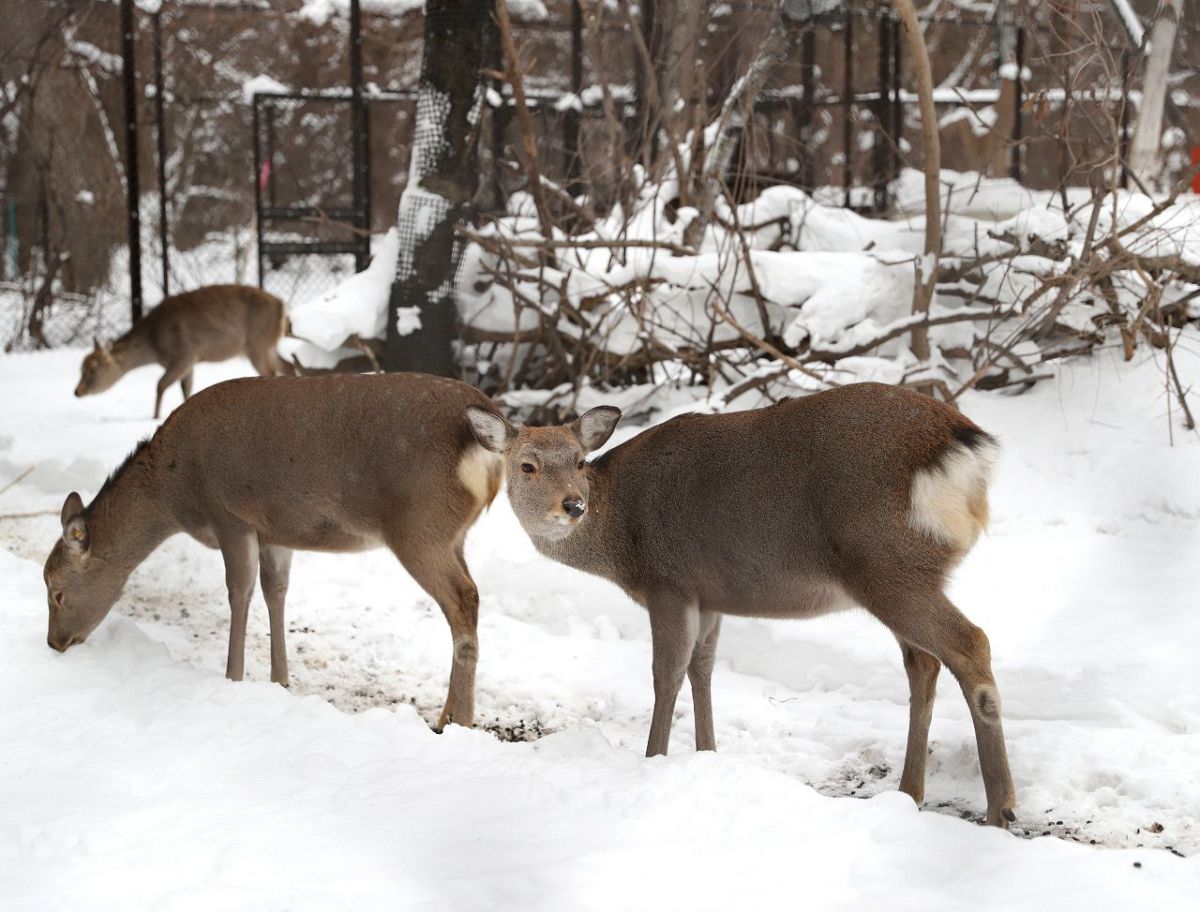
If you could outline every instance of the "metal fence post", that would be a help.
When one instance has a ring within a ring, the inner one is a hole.
[[[891,30],[892,64],[892,77],[893,99],[889,107],[892,124],[891,134],[893,139],[890,158],[890,179],[894,181],[900,172],[902,161],[901,155],[904,132],[904,125],[902,87],[903,77],[902,63],[903,43],[900,32],[900,24],[897,17],[893,16],[889,19]],[[886,205],[891,206],[890,194]]]
[[[361,15],[360,0],[350,0],[350,42],[349,51],[351,95],[352,99],[353,205],[358,215],[358,228],[366,233],[356,238],[360,248],[355,254],[355,267],[357,272],[366,269],[369,261],[370,229],[370,188],[369,184],[366,112],[363,94],[363,75]]]
[[[875,145],[872,151],[873,166],[875,171],[873,208],[877,213],[885,210],[887,205],[888,165],[891,155],[890,105],[892,68],[892,54],[890,21],[886,12],[879,11],[876,21],[876,29],[878,48],[879,89],[876,107],[877,128]]]
[[[252,98],[252,132],[253,148],[255,215],[257,282],[259,288],[263,288],[264,276],[262,207],[263,172],[260,131],[260,97],[256,92]]]
[[[126,149],[125,159],[128,230],[131,319],[136,323],[143,315],[140,233],[138,158],[139,147],[138,139],[135,46],[134,35],[135,25],[133,0],[120,0],[120,19],[122,55],[123,99]]]
[[[583,30],[581,0],[571,0],[571,90],[575,97],[571,107],[566,110],[563,122],[563,140],[567,177],[567,190],[572,195],[577,195],[582,192],[580,154],[581,100],[580,96],[583,83],[583,55],[582,34]]]
[[[843,172],[844,208],[851,208],[852,160],[852,141],[853,71],[853,11],[847,7],[844,18],[844,74],[843,109],[844,113],[843,134],[843,151],[844,157]]]
[[[164,107],[163,54],[162,43],[162,13],[161,7],[152,15],[155,80],[155,99],[157,158],[157,176],[159,203],[159,228],[162,281],[162,293],[164,298],[169,295],[169,262],[166,175],[166,133]]]
[[[1022,149],[1023,129],[1022,116],[1024,85],[1023,75],[1024,63],[1025,30],[1023,26],[1017,28],[1016,43],[1016,59],[1017,71],[1014,90],[1013,148],[1010,165],[1010,176],[1015,180],[1020,181],[1022,177]]]
[[[803,156],[799,178],[802,187],[810,193],[814,186],[815,170],[813,164],[814,147],[812,143],[815,112],[815,30],[811,25],[804,30],[801,45],[801,75],[803,96],[799,112],[799,131],[803,149]]]

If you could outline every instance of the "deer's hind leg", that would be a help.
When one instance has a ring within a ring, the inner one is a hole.
[[[247,355],[252,365],[260,376],[267,377],[291,375],[292,371],[279,355],[273,342],[265,346],[253,347],[248,350]]]
[[[186,375],[189,385],[194,362],[184,361],[167,365],[162,376],[157,384],[154,416],[157,420],[160,416],[162,399],[164,394],[174,383],[183,381]]]
[[[702,610],[699,615],[697,639],[688,667],[688,674],[693,696],[696,747],[698,751],[716,751],[711,694],[711,678],[720,631],[721,613]]]
[[[270,630],[271,681],[286,687],[289,682],[288,660],[285,639],[285,602],[288,589],[293,551],[286,547],[260,544],[259,553],[259,565],[262,590],[268,609]]]
[[[936,691],[936,683],[941,664],[934,656],[902,640],[900,644],[910,691],[910,714],[906,753],[899,789],[910,796],[918,806],[922,804],[924,797],[929,730]]]
[[[473,725],[475,680],[478,651],[477,629],[479,600],[478,590],[465,564],[461,539],[440,545],[425,538],[413,541],[405,537],[389,537],[388,545],[409,573],[439,605],[451,629],[453,649],[448,693],[437,727],[440,732],[449,722],[468,727]]]
[[[990,645],[986,634],[962,615],[943,593],[936,590],[921,592],[902,590],[885,599],[875,595],[863,599],[864,606],[891,629],[900,640],[940,660],[958,680],[972,717],[987,800],[986,823],[1004,828],[1014,819],[1015,792],[1010,773],[1000,714],[1000,699],[991,667]],[[922,742],[927,741],[927,725],[916,732]],[[901,782],[910,786],[915,784],[915,773]],[[933,686],[927,662],[923,674]],[[914,740],[910,718],[910,750]]]

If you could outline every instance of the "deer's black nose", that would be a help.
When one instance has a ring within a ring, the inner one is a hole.
[[[562,503],[563,508],[567,515],[573,518],[578,518],[584,514],[585,510],[585,503],[580,499],[576,499],[566,498]]]

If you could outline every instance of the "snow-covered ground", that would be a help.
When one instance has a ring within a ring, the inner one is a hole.
[[[72,398],[80,351],[0,356],[0,489],[32,466],[29,477],[0,494],[0,907],[7,909],[379,908],[466,909],[794,908],[845,909],[1196,909],[1200,881],[1200,439],[1183,431],[1157,361],[1143,348],[1130,366],[1113,353],[1058,365],[1059,377],[1023,395],[972,394],[963,409],[1002,440],[1006,451],[993,492],[993,528],[956,574],[952,597],[991,637],[1019,806],[1011,834],[976,825],[984,800],[969,717],[957,688],[945,674],[935,712],[925,810],[895,791],[905,743],[907,690],[898,650],[888,632],[859,611],[804,622],[726,621],[713,682],[719,754],[693,754],[690,694],[682,693],[670,758],[642,759],[651,703],[648,620],[616,588],[538,557],[501,499],[471,533],[467,556],[482,593],[478,706],[482,730],[431,733],[449,675],[450,635],[438,610],[386,553],[296,556],[288,616],[293,683],[290,692],[268,683],[266,610],[255,596],[245,684],[222,679],[228,622],[219,555],[184,537],[170,540],[135,573],[113,613],[85,644],[60,656],[47,647],[42,562],[59,531],[58,508],[73,487],[89,498],[132,445],[149,431],[156,369],[136,371],[103,397]],[[1175,353],[1184,384],[1200,385],[1200,334],[1189,332]],[[199,366],[197,385],[251,372],[247,363]]]

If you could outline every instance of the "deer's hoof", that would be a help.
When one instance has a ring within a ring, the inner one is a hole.
[[[990,826],[994,826],[1003,829],[1008,829],[1010,823],[1015,822],[1016,818],[1014,810],[1010,807],[1005,807],[995,811],[989,810],[984,823]]]

